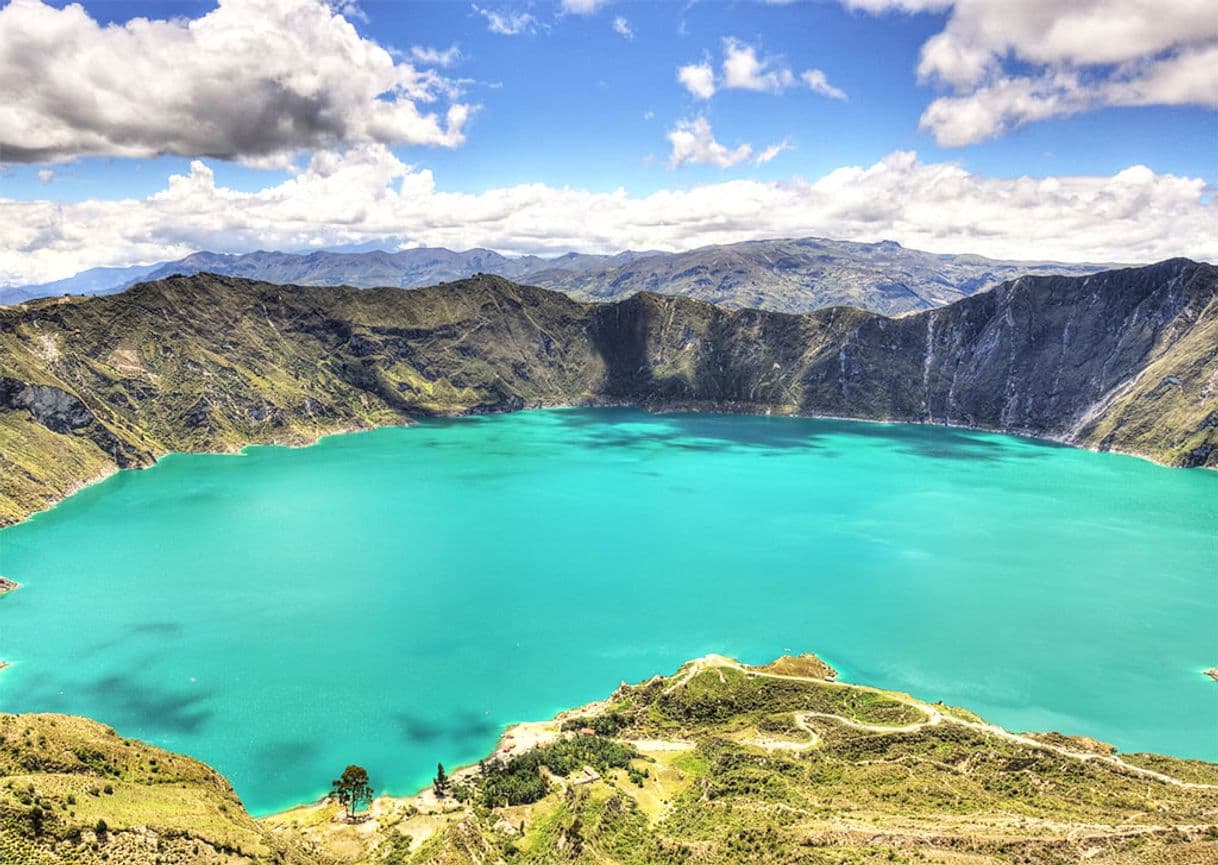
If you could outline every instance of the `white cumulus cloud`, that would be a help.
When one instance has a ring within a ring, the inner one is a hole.
[[[712,97],[716,89],[714,78],[714,71],[708,63],[684,65],[677,70],[677,80],[695,97],[704,101]]]
[[[842,90],[830,84],[825,73],[819,69],[809,69],[802,73],[800,79],[813,91],[830,98],[844,101],[848,99],[847,94]]]
[[[677,79],[696,99],[709,100],[718,89],[738,89],[779,94],[801,82],[813,91],[833,99],[846,100],[846,93],[830,83],[825,72],[819,69],[809,69],[798,75],[779,57],[759,56],[757,48],[733,37],[723,39],[723,58],[719,77],[708,62],[685,65],[677,69]]]
[[[783,152],[794,149],[794,148],[787,138],[782,141],[764,148],[752,161],[757,165],[763,165],[771,161]]]
[[[431,46],[413,45],[410,50],[410,55],[413,60],[423,65],[430,65],[444,67],[448,67],[457,63],[462,57],[459,45],[454,44],[446,49],[439,49]]]
[[[589,15],[594,13],[607,4],[610,0],[561,0],[561,8],[564,12],[582,15]]]
[[[101,25],[79,4],[57,8],[37,0],[10,0],[0,14],[0,162],[61,161],[87,155],[142,157],[164,154],[264,161],[304,150],[362,142],[453,147],[460,145],[470,107],[455,101],[444,110],[434,107],[442,98],[455,96],[454,85],[434,73],[416,69],[375,42],[360,36],[348,20],[320,0],[220,0],[218,7],[199,18],[163,20],[136,18],[120,25]]]
[[[1203,179],[1156,173],[1140,165],[1109,176],[995,178],[973,173],[953,163],[920,162],[912,152],[896,152],[869,166],[843,166],[817,179],[738,180],[631,195],[622,189],[602,193],[535,183],[468,193],[442,191],[430,171],[411,168],[381,144],[364,144],[340,154],[320,152],[298,176],[253,192],[218,186],[210,167],[200,159],[150,197],[66,203],[0,199],[0,285],[54,280],[93,266],[145,263],[177,258],[200,249],[239,252],[270,248],[295,249],[390,239],[405,245],[434,245],[460,249],[483,246],[511,253],[614,252],[626,249],[675,249],[761,238],[817,235],[864,241],[888,239],[935,252],[969,252],[1003,258],[1139,262],[1180,255],[1218,262],[1218,201]]]
[[[635,37],[628,20],[622,16],[616,16],[612,26],[614,31],[625,39],[630,40]]]
[[[931,102],[920,122],[944,146],[960,146],[999,135],[1026,123],[1107,107],[1158,105],[1191,105],[1218,109],[1218,6],[1210,0],[948,0],[843,0],[847,5],[872,12],[947,10],[946,27],[923,44],[917,73],[922,81],[941,85],[951,92]]]
[[[501,35],[512,35],[531,34],[535,32],[538,26],[538,21],[531,13],[509,10],[493,10],[473,4],[472,10],[486,18],[488,28],[491,32]]]
[[[716,140],[708,120],[704,117],[699,117],[692,120],[681,120],[668,134],[668,139],[672,146],[669,162],[671,167],[676,168],[686,163],[714,165],[723,169],[747,160],[752,154],[751,144],[744,143],[730,149]]]
[[[758,59],[756,48],[731,37],[724,39],[724,57],[722,65],[722,87],[767,92],[779,92],[793,85],[797,79],[791,69],[774,58]]]

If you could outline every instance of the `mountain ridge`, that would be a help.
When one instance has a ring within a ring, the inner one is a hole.
[[[1218,267],[1177,259],[1088,277],[1023,277],[949,306],[894,318],[845,306],[798,314],[728,309],[688,298],[642,292],[613,303],[585,303],[557,293],[487,276],[414,290],[289,287],[213,275],[169,278],[103,298],[42,300],[0,310],[0,456],[5,469],[0,495],[0,519],[12,523],[115,468],[144,466],[170,451],[229,451],[256,442],[303,443],[330,432],[407,422],[414,417],[562,405],[630,404],[649,409],[749,412],[943,424],[1035,436],[1084,447],[1140,454],[1174,466],[1218,466]]]
[[[1112,265],[994,260],[971,254],[939,254],[908,249],[892,241],[864,243],[810,237],[750,241],[701,247],[682,252],[632,251],[603,255],[572,252],[549,259],[532,255],[510,257],[482,247],[458,252],[440,248],[346,252],[322,251],[291,253],[263,250],[242,254],[197,252],[175,261],[134,268],[97,268],[68,279],[40,285],[0,288],[0,304],[68,293],[110,294],[139,282],[209,271],[282,284],[419,287],[488,273],[566,293],[583,300],[616,300],[641,290],[688,296],[732,307],[802,312],[833,305],[854,305],[893,315],[945,304],[1027,273],[1086,274]]]

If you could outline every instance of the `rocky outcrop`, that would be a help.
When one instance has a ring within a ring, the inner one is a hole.
[[[35,421],[58,433],[69,433],[93,423],[95,417],[79,399],[58,387],[28,384],[8,377],[0,377],[0,405],[12,409],[25,409]]]
[[[1218,267],[1178,260],[1084,277],[1024,277],[940,309],[894,318],[843,306],[799,315],[751,310],[731,310],[690,299],[643,292],[613,304],[580,303],[563,294],[484,277],[415,290],[288,287],[206,274],[147,283],[112,297],[36,302],[0,311],[0,415],[22,415],[60,436],[86,440],[116,465],[139,465],[166,451],[228,450],[250,442],[302,442],[339,429],[404,422],[413,417],[561,404],[633,404],[649,408],[784,413],[960,425],[1039,436],[1088,447],[1142,454],[1172,465],[1218,465]],[[41,443],[20,463],[30,485],[0,488],[12,514],[35,509]]]
[[[116,435],[102,424],[79,398],[60,387],[25,383],[9,377],[0,377],[0,410],[25,410],[34,421],[55,433],[84,435],[121,468],[144,464],[150,459]]]

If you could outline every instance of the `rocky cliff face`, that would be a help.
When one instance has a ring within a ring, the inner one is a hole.
[[[289,287],[205,274],[148,283],[111,297],[36,302],[0,311],[0,460],[4,465],[0,517],[10,522],[47,503],[109,465],[141,465],[170,450],[225,450],[251,442],[300,442],[339,429],[394,423],[432,414],[516,409],[534,405],[627,402],[648,407],[809,414],[964,425],[1043,436],[1090,447],[1140,453],[1174,465],[1218,465],[1218,267],[1174,259],[1152,266],[1079,277],[1025,277],[943,308],[893,319],[845,306],[801,315],[726,309],[686,298],[642,293],[612,304],[581,303],[561,294],[486,276],[417,290]]]

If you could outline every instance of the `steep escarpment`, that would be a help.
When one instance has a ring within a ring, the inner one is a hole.
[[[323,433],[449,413],[509,410],[538,405],[626,402],[648,407],[807,414],[966,425],[1049,437],[1085,446],[1134,452],[1175,465],[1218,465],[1218,267],[1175,259],[1153,266],[1078,277],[1025,277],[940,309],[894,319],[844,306],[800,315],[722,308],[686,298],[641,293],[611,304],[580,303],[564,295],[485,276],[416,290],[281,286],[207,274],[146,283],[109,297],[38,301],[0,311],[0,484],[0,519],[11,523],[113,467],[145,465],[167,451],[227,450],[252,442],[305,442]]]
[[[873,366],[894,355],[920,361],[921,369],[905,371],[921,375],[920,407],[904,402],[893,406],[900,416],[1052,437],[1096,448],[1131,451],[1176,465],[1215,465],[1218,418],[1218,268],[1175,260],[1143,268],[1115,271],[1082,278],[1026,277],[948,307],[890,323],[875,319],[862,329],[851,347]],[[870,366],[864,378],[875,378]]]

